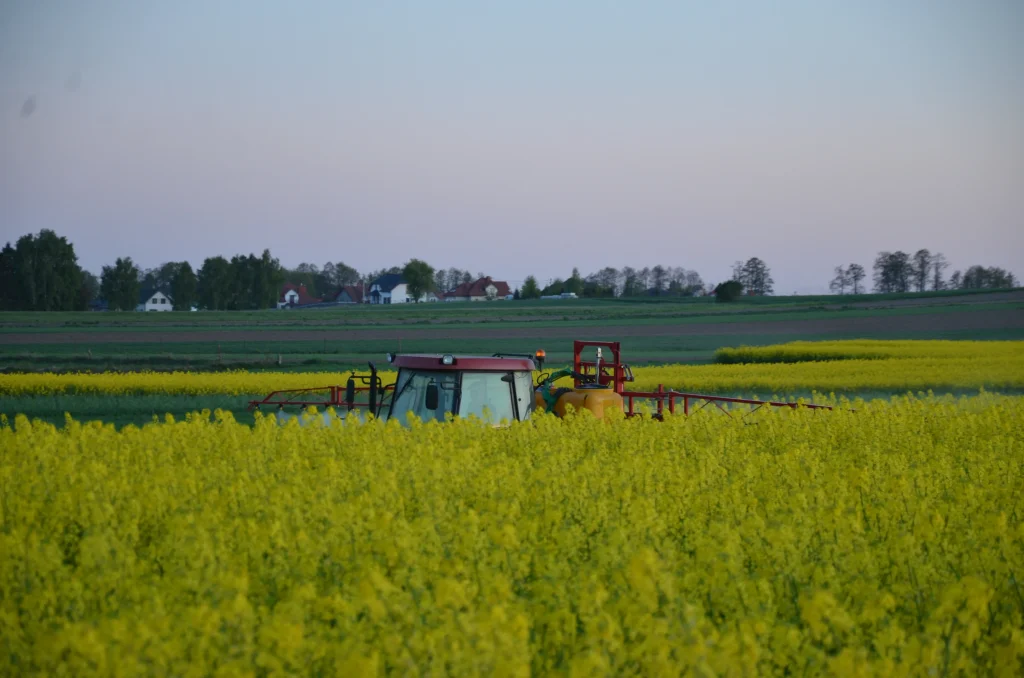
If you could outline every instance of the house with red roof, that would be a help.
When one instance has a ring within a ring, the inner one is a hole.
[[[311,296],[304,284],[285,283],[282,288],[278,304],[278,308],[291,308],[313,304],[321,303],[322,299]]]
[[[364,302],[364,290],[362,285],[348,285],[340,288],[333,298],[336,303],[360,304]]]
[[[493,281],[490,277],[486,276],[475,281],[462,284],[444,296],[445,302],[454,301],[475,301],[504,300],[511,292],[507,282],[501,281]]]

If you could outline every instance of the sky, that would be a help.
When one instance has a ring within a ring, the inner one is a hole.
[[[709,284],[729,278],[732,262],[758,256],[770,265],[778,294],[826,292],[835,266],[855,262],[869,268],[880,250],[943,252],[955,269],[980,264],[1024,272],[1024,2],[937,0],[780,0],[769,2],[446,1],[323,2],[75,0],[0,0],[0,243],[48,227],[73,241],[82,266],[95,272],[126,255],[144,268],[186,258],[197,268],[205,257],[270,250],[285,265],[342,261],[364,272],[420,258],[437,267],[462,267],[517,284],[530,273],[542,281],[611,266],[679,266],[697,270]]]

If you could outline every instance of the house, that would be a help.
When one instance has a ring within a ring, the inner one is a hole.
[[[409,303],[416,301],[409,295],[408,287],[401,274],[386,274],[371,283],[367,296],[369,304],[386,304]],[[437,296],[432,293],[427,292],[420,297],[419,301],[437,301]]]
[[[140,296],[139,302],[135,310],[147,312],[150,311],[169,311],[173,310],[173,303],[169,294],[163,290],[157,289],[143,290]]]
[[[341,287],[339,291],[335,294],[334,301],[338,303],[359,304],[364,303],[364,289],[362,285],[350,285]]]
[[[406,292],[406,284],[403,280],[401,274],[385,274],[371,283],[369,293],[369,303],[376,304],[406,303],[408,299]]]
[[[484,277],[475,281],[461,284],[445,296],[445,301],[483,301],[505,299],[512,293],[506,281],[494,281],[489,277]]]
[[[322,299],[311,296],[304,284],[284,283],[277,307],[280,308],[290,308],[312,304],[321,303]]]

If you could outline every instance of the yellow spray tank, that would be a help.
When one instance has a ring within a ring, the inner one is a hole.
[[[588,410],[597,418],[603,418],[606,412],[614,410],[623,411],[623,397],[614,389],[614,383],[608,383],[608,379],[602,379],[602,351],[598,346],[596,362],[587,364],[586,374],[581,368],[579,352],[574,363],[574,368],[567,368],[552,373],[540,381],[535,392],[535,406],[537,410],[550,410],[560,417],[566,415],[569,407],[574,411]],[[574,378],[573,388],[555,388],[554,381],[569,376]],[[539,357],[543,356],[542,352],[538,352]]]

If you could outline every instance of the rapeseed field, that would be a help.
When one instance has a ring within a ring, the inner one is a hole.
[[[741,394],[832,393],[945,391],[1024,390],[1024,342],[878,341],[841,341],[837,342],[800,342],[772,346],[720,349],[717,358],[721,364],[701,365],[666,365],[634,368],[636,380],[629,388],[642,391],[654,390],[658,385],[682,391]],[[286,373],[233,371],[209,373],[174,372],[0,374],[0,396],[40,396],[70,394],[113,395],[159,394],[170,395],[257,395],[276,390],[345,384],[347,372]],[[380,372],[385,384],[394,382],[395,372]]]
[[[283,427],[259,417],[253,427],[237,424],[228,413],[122,427],[69,420],[64,428],[20,418],[0,423],[0,674],[89,676],[454,675],[504,676],[703,675],[1023,675],[1024,661],[1024,403],[1020,398],[986,395],[855,403],[855,411],[760,411],[741,419],[704,412],[656,421],[543,416],[498,430],[472,420],[401,427],[395,421]]]

